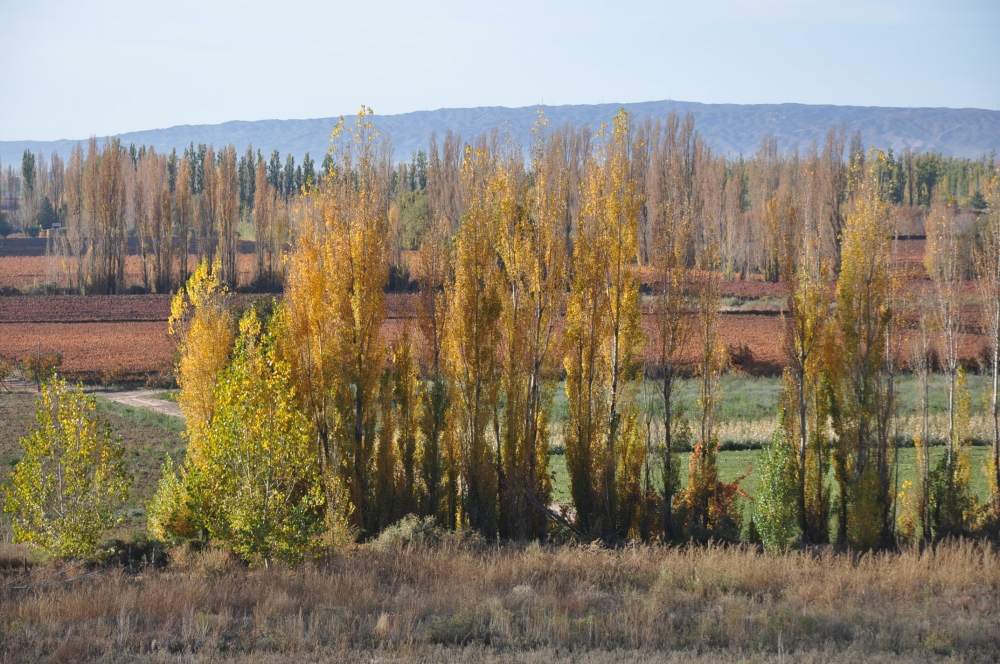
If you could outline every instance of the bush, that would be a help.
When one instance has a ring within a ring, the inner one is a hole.
[[[26,379],[36,383],[40,390],[43,383],[52,379],[55,375],[58,368],[63,363],[63,357],[61,353],[53,350],[48,350],[43,353],[39,352],[38,354],[26,357],[21,363],[22,373]]]
[[[386,550],[395,549],[416,542],[430,543],[440,540],[443,532],[436,526],[436,522],[434,516],[428,516],[422,519],[413,514],[409,514],[396,523],[386,528],[374,542],[374,546],[379,549]]]
[[[112,438],[110,427],[97,418],[95,399],[82,393],[82,388],[69,389],[64,381],[53,381],[43,385],[36,412],[37,428],[21,441],[25,453],[12,473],[4,510],[11,515],[15,541],[34,544],[57,556],[87,558],[94,556],[98,542],[104,534],[122,521],[120,511],[126,500],[131,481],[124,467],[124,449],[120,441]]]

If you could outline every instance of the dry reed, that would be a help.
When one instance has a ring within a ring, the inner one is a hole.
[[[431,545],[361,546],[298,569],[247,569],[219,550],[193,552],[177,549],[168,568],[132,574],[117,568],[65,583],[89,572],[53,563],[26,571],[17,565],[18,551],[7,550],[0,610],[0,651],[5,661],[100,659],[110,661],[214,661],[249,658],[255,661],[318,660],[593,661],[762,661],[787,656],[799,661],[896,661],[958,657],[963,661],[995,661],[1000,648],[1000,558],[992,545],[965,542],[945,543],[931,549],[852,556],[827,549],[772,557],[747,548],[638,546],[616,550],[585,546],[475,546],[449,543]]]

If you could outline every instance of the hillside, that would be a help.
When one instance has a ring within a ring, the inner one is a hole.
[[[699,132],[714,149],[731,154],[756,152],[764,135],[774,134],[782,151],[807,148],[812,141],[822,144],[831,125],[844,125],[851,131],[861,131],[866,144],[900,151],[907,147],[916,151],[936,151],[953,156],[976,157],[1000,148],[1000,111],[976,109],[867,107],[793,104],[706,104],[676,101],[656,101],[639,103],[617,104],[442,109],[376,117],[380,129],[392,135],[397,160],[407,160],[413,151],[426,148],[433,131],[440,136],[450,129],[465,138],[509,122],[511,129],[527,146],[530,129],[540,107],[553,124],[588,124],[594,129],[611,118],[623,106],[639,118],[664,118],[674,109],[680,114],[693,112]],[[277,149],[283,153],[322,155],[329,145],[329,134],[337,118],[299,120],[233,121],[215,125],[189,125],[120,134],[123,143],[154,145],[159,152],[182,148],[190,143],[233,144],[240,148],[250,143],[266,152]],[[53,141],[0,141],[0,158],[3,164],[18,164],[25,148],[48,154],[55,150],[66,157],[78,140]]]

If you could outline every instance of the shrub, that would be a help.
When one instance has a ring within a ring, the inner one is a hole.
[[[409,514],[384,530],[374,542],[375,547],[382,550],[395,549],[414,542],[430,543],[441,539],[443,532],[437,527],[434,516],[428,516],[422,519],[413,514]]]
[[[97,543],[106,532],[121,522],[120,508],[124,505],[131,482],[124,466],[124,449],[120,441],[113,439],[108,425],[99,421],[94,397],[84,395],[81,388],[69,389],[64,381],[53,381],[43,385],[36,412],[37,428],[21,441],[25,453],[11,474],[11,484],[3,509],[11,515],[15,541],[37,545],[58,556],[88,558],[94,555]]]
[[[50,380],[54,377],[58,368],[63,363],[63,357],[61,353],[53,350],[47,350],[25,358],[21,364],[23,374],[26,379],[36,383],[40,390],[43,382]]]

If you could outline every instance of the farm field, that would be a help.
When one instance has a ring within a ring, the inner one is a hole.
[[[75,265],[68,258],[60,256],[41,238],[24,238],[16,237],[0,240],[0,292],[14,290],[25,293],[43,292],[47,289],[56,288],[64,289],[70,286],[66,275]],[[128,255],[125,260],[125,283],[129,286],[137,286],[143,283],[141,258],[138,254],[138,244],[135,238],[131,238]],[[237,266],[241,281],[248,283],[252,280],[256,260],[254,242],[242,241],[237,256]],[[197,264],[198,256],[190,253],[188,265],[192,268]]]

